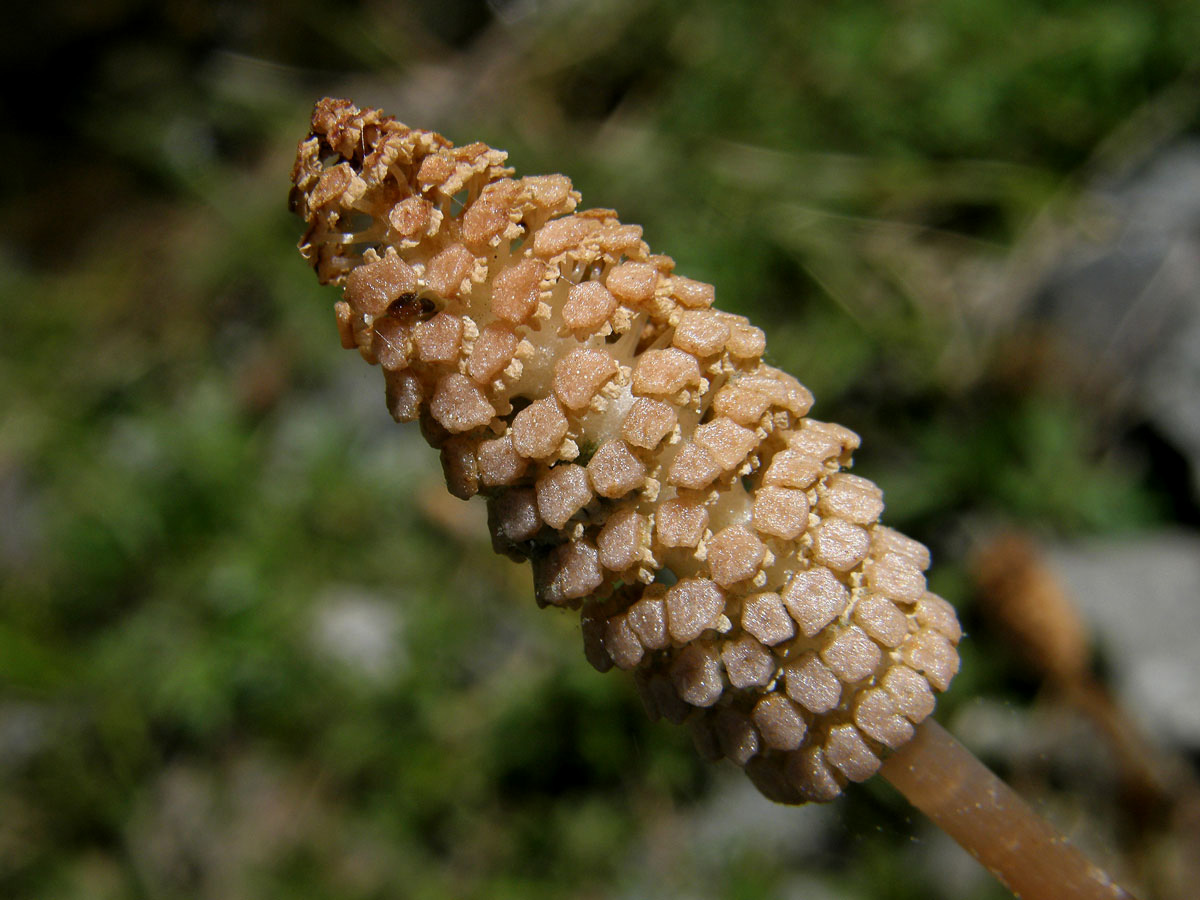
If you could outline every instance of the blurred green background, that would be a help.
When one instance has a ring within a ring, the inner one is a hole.
[[[797,374],[819,398],[815,413],[863,434],[857,469],[885,487],[889,521],[935,548],[934,585],[958,605],[969,631],[963,672],[939,708],[944,721],[981,696],[1021,713],[1038,699],[1038,683],[975,613],[967,559],[978,535],[1001,525],[1057,537],[1138,533],[1200,524],[1183,457],[1102,384],[1080,382],[1046,325],[1028,312],[1059,250],[1087,232],[1090,186],[1138,165],[1165,143],[1195,132],[1200,11],[1194,2],[981,0],[839,3],[519,0],[268,4],[53,0],[30,6],[3,54],[9,146],[0,203],[0,896],[15,898],[914,898],[1007,896],[882,785],[866,784],[830,808],[787,810],[762,802],[733,768],[699,763],[684,730],[647,722],[628,678],[596,675],[583,660],[575,616],[535,610],[527,572],[491,553],[480,508],[445,496],[436,454],[386,416],[380,375],[338,347],[331,303],[295,250],[300,227],[286,212],[290,160],[317,97],[342,94],[463,142],[483,140],[507,149],[520,173],[568,172],[590,206],[616,207],[686,274],[718,285],[718,302],[767,328],[771,361]],[[1099,834],[1097,852],[1142,886],[1156,865],[1131,838],[1105,785],[1035,771],[1025,785],[1047,804]]]

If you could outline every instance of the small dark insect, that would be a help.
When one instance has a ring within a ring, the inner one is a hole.
[[[437,311],[437,304],[431,299],[412,292],[402,294],[387,307],[387,316],[408,323],[425,321],[432,317]]]

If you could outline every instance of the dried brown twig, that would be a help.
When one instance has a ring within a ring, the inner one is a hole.
[[[346,101],[320,101],[294,167],[293,205],[309,225],[300,246],[323,282],[345,285],[335,309],[342,342],[385,371],[389,409],[398,421],[416,420],[441,456],[449,489],[456,497],[486,496],[495,549],[533,565],[538,604],[581,608],[585,650],[593,666],[631,669],[651,715],[689,724],[701,753],[741,764],[765,796],[784,803],[832,800],[847,785],[880,771],[1019,894],[1029,897],[1128,897],[927,717],[958,668],[959,627],[952,606],[926,589],[927,549],[879,522],[883,495],[873,483],[845,471],[859,438],[850,430],[806,417],[813,398],[794,378],[762,362],[766,335],[743,318],[713,308],[714,288],[678,275],[670,258],[650,253],[637,226],[622,224],[611,210],[576,211],[580,196],[561,174],[514,179],[502,153],[479,143],[462,147]]]

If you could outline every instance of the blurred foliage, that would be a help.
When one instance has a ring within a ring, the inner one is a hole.
[[[1145,452],[1073,400],[1070,381],[1020,367],[974,318],[1034,218],[1076,193],[1110,136],[1195,70],[1200,18],[1185,0],[856,2],[384,2],[267,4],[50,1],[28,8],[1,64],[20,90],[3,99],[14,138],[0,184],[0,504],[0,894],[14,898],[782,896],[812,890],[842,897],[1003,896],[987,881],[947,888],[929,861],[912,863],[909,814],[886,788],[863,787],[820,819],[820,837],[772,852],[732,831],[714,853],[688,838],[703,817],[756,824],[762,808],[719,810],[730,773],[699,764],[683,731],[647,723],[627,680],[589,671],[571,618],[533,611],[527,574],[491,553],[478,511],[441,496],[438,463],[415,434],[388,421],[378,375],[338,348],[326,293],[293,251],[299,230],[284,208],[291,154],[317,96],[343,93],[464,141],[480,138],[509,149],[521,172],[568,171],[590,205],[616,207],[689,275],[718,284],[722,304],[767,325],[774,362],[797,373],[818,395],[818,413],[864,434],[860,468],[888,489],[891,522],[934,545],[944,562],[945,591],[960,605],[969,601],[960,566],[964,528],[1001,519],[1050,532],[1108,531],[1160,524],[1176,511]],[[982,662],[952,690],[1005,693],[1010,667]]]

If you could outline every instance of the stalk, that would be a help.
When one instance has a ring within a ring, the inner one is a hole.
[[[973,856],[1017,897],[1034,900],[1129,900],[1133,896],[1123,889],[933,719],[927,719],[916,730],[915,736],[886,760],[879,773]]]

